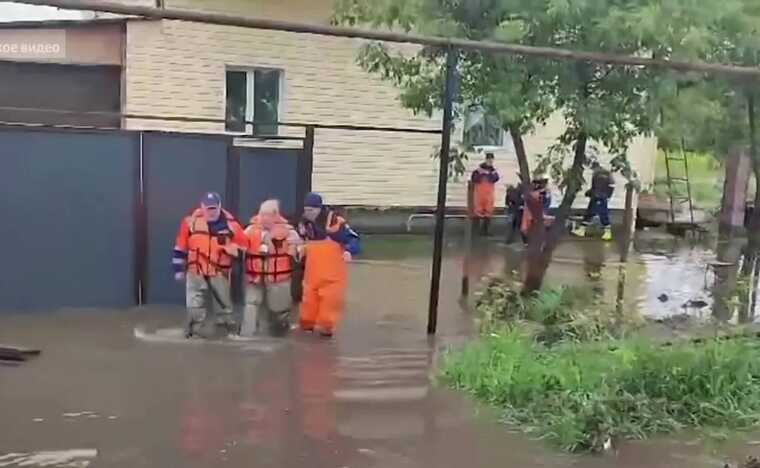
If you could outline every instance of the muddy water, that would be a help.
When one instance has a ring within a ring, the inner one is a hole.
[[[442,346],[464,342],[472,333],[472,316],[458,305],[461,262],[452,243],[444,267],[439,336],[431,341],[424,336],[429,275],[429,242],[416,237],[390,240],[368,240],[366,256],[352,267],[348,309],[343,327],[333,342],[295,334],[286,339],[229,340],[214,343],[182,340],[176,327],[183,311],[172,308],[150,308],[128,311],[68,311],[46,314],[0,316],[0,341],[42,347],[42,357],[16,367],[0,367],[0,467],[31,466],[70,467],[345,467],[436,467],[687,467],[720,467],[725,456],[743,458],[753,446],[739,442],[715,447],[687,438],[624,444],[614,456],[580,457],[559,454],[537,441],[530,441],[496,422],[497,414],[471,406],[463,397],[430,384],[430,374]],[[603,289],[616,293],[615,251],[596,243],[564,245],[551,272],[553,280],[597,281]],[[673,274],[686,268],[670,264],[680,250],[636,255],[625,284],[630,308],[644,308]],[[475,276],[510,270],[518,265],[514,249],[492,244],[480,247],[474,262]],[[668,282],[675,290],[682,278]]]

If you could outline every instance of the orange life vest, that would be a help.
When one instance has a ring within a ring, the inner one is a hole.
[[[202,210],[198,209],[185,219],[189,230],[189,236],[187,240],[187,248],[188,256],[187,267],[190,272],[205,276],[228,275],[232,266],[233,256],[225,251],[225,245],[232,242],[235,235],[233,223],[237,223],[234,218],[229,212],[223,210],[221,214],[227,218],[229,233],[218,234],[211,234]]]
[[[293,229],[283,217],[279,217],[271,229],[266,231],[262,227],[259,216],[255,216],[250,220],[250,224],[246,231],[249,243],[248,252],[246,256],[246,270],[249,281],[253,283],[260,283],[263,277],[265,282],[270,283],[284,282],[290,279],[293,269],[291,255],[291,247],[288,237]],[[266,232],[274,249],[270,250],[265,254],[260,253],[260,249],[265,240]]]

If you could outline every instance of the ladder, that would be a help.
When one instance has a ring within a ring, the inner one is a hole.
[[[665,150],[665,162],[670,203],[670,215],[672,224],[676,224],[676,212],[680,211],[681,205],[688,203],[690,219],[690,226],[694,227],[694,211],[688,167],[688,156],[684,148],[684,144],[682,140],[680,147],[680,154]],[[678,167],[679,163],[683,169],[680,171],[674,171],[674,166]]]

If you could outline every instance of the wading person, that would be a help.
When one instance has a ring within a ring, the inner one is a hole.
[[[359,237],[348,225],[345,220],[323,204],[322,197],[316,193],[308,193],[305,199],[303,219],[299,225],[299,233],[305,242],[305,266],[303,290],[303,300],[301,305],[300,328],[305,331],[316,331],[329,338],[334,333],[344,307],[347,282],[347,264],[359,251]]]
[[[514,236],[521,231],[521,227],[524,208],[524,202],[520,187],[509,185],[506,191],[505,201],[506,211],[511,222],[510,230],[509,230],[507,238],[507,243],[510,244],[514,241]]]
[[[551,206],[551,194],[548,188],[548,178],[542,175],[538,175],[533,178],[529,195],[530,199],[524,201],[524,205],[521,223],[521,231],[523,235],[523,241],[527,243],[527,237],[534,221],[534,217],[531,208],[542,210],[545,225],[550,225],[554,219],[546,214]]]
[[[278,200],[268,200],[263,202],[257,215],[253,217],[245,231],[248,241],[248,248],[245,261],[246,269],[245,307],[240,332],[242,336],[251,336],[262,331],[277,334],[283,333],[290,328],[290,312],[292,308],[291,284],[294,260],[298,255],[297,250],[300,243],[300,238],[293,227],[281,215]]]
[[[589,199],[589,203],[583,219],[583,224],[573,231],[576,236],[585,237],[586,235],[587,227],[592,221],[597,216],[603,228],[602,240],[608,241],[612,240],[611,222],[609,215],[609,200],[612,196],[614,192],[614,180],[609,170],[603,169],[597,161],[592,166],[593,173],[591,189],[586,192],[586,195]]]
[[[488,235],[495,204],[495,185],[499,180],[499,175],[494,166],[494,155],[491,153],[487,153],[485,159],[471,175],[471,181],[474,187],[473,202],[473,206],[475,219],[480,227],[480,231],[482,235]]]
[[[200,207],[181,221],[173,254],[173,264],[175,271],[175,280],[186,282],[186,300],[187,314],[185,333],[188,338],[194,336],[209,337],[214,334],[218,325],[225,327],[228,332],[235,330],[235,322],[232,315],[232,306],[230,298],[230,275],[233,259],[239,256],[247,244],[247,240],[241,226],[230,213],[222,209],[222,202],[219,194],[210,192],[203,197]],[[210,323],[206,313],[208,309],[216,312],[211,317],[214,321]]]

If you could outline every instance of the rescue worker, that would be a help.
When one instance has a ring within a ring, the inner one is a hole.
[[[244,231],[234,216],[222,208],[221,195],[210,191],[202,199],[200,207],[181,221],[173,253],[173,263],[176,281],[186,281],[186,295],[187,317],[185,328],[186,337],[198,336],[209,337],[213,335],[217,325],[225,326],[230,333],[236,328],[232,313],[230,294],[230,276],[233,259],[239,256],[245,249],[247,242]],[[214,310],[216,323],[208,323],[206,310]]]
[[[311,192],[305,198],[303,219],[299,225],[299,233],[305,242],[305,265],[303,291],[303,301],[301,305],[300,328],[305,331],[317,331],[325,337],[332,337],[344,307],[347,282],[347,263],[360,251],[359,236],[349,226],[344,219],[323,204],[323,199],[319,194]]]
[[[505,203],[507,213],[511,220],[511,228],[508,234],[507,240],[507,244],[511,244],[513,242],[515,234],[521,230],[522,219],[524,210],[524,202],[520,187],[509,185],[506,190]]]
[[[292,306],[291,285],[294,258],[298,255],[297,250],[301,241],[295,230],[280,213],[279,201],[275,200],[267,200],[261,204],[258,214],[250,219],[250,223],[245,232],[248,239],[248,247],[245,264],[247,282],[245,292],[245,307],[240,332],[242,336],[252,336],[266,327],[270,333],[281,333],[289,329],[290,323],[289,319]]]
[[[554,219],[546,214],[551,206],[551,194],[548,188],[548,178],[542,175],[537,175],[532,180],[530,196],[531,200],[525,200],[522,218],[521,231],[523,235],[523,239],[527,244],[527,236],[534,220],[533,214],[530,208],[532,202],[537,201],[543,211],[544,224],[549,226]]]
[[[614,192],[614,180],[610,171],[603,168],[598,162],[594,162],[592,166],[593,171],[591,188],[585,194],[589,199],[589,203],[586,212],[584,216],[582,225],[573,231],[574,235],[582,237],[586,236],[587,227],[597,215],[604,230],[601,240],[608,241],[612,240],[611,222],[610,220],[608,203]]]
[[[474,198],[473,203],[476,222],[480,224],[481,235],[488,235],[490,226],[491,219],[493,215],[495,202],[495,184],[499,181],[500,177],[494,166],[494,153],[487,153],[484,162],[479,165],[477,169],[473,171],[471,178],[474,188]]]

